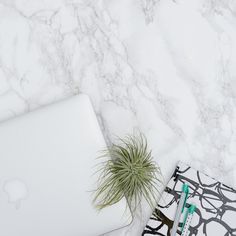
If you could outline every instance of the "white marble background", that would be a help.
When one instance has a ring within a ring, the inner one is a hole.
[[[115,135],[121,136],[138,128],[146,134],[155,158],[161,166],[164,175],[167,180],[177,161],[182,160],[194,166],[236,188],[236,33],[236,0],[230,0],[30,0],[0,0],[0,120],[4,120],[68,96],[81,92],[89,94],[93,103],[102,128],[107,140],[113,140]],[[119,235],[135,236],[140,234],[150,214],[144,206],[144,213],[136,216],[132,225],[125,229],[109,234],[110,236]]]

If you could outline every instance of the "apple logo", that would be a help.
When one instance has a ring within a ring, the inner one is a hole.
[[[18,179],[10,179],[12,180],[7,180],[4,184],[3,191],[7,194],[8,198],[8,202],[14,205],[16,209],[19,209],[21,205],[21,202],[27,198],[28,194],[28,190],[26,184],[22,181]]]

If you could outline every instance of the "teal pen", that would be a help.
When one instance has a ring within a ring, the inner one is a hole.
[[[189,229],[192,219],[194,213],[196,209],[196,206],[194,204],[190,204],[190,206],[186,212],[184,219],[184,221],[182,227],[182,231],[181,236],[187,236],[188,234]]]
[[[186,203],[189,192],[189,188],[188,184],[184,183],[182,189],[181,197],[180,198],[177,209],[176,213],[175,218],[172,229],[171,230],[171,236],[176,236],[181,215],[183,213]]]

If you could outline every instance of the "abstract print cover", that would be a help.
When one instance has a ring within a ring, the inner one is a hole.
[[[206,236],[236,236],[236,190],[227,186],[196,170],[182,163],[179,163],[176,168],[174,173],[165,190],[158,205],[159,207],[155,209],[144,230],[141,236],[155,235],[170,236],[170,234],[174,219],[177,206],[181,193],[183,183],[188,183],[190,192],[188,197],[186,207],[188,207],[193,202],[197,207],[192,220],[188,235]],[[177,235],[181,235],[182,219],[180,221]]]

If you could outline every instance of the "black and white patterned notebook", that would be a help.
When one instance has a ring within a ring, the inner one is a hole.
[[[155,209],[144,230],[142,236],[154,235],[169,236],[171,230],[182,188],[183,183],[188,183],[190,193],[187,200],[187,208],[191,202],[197,206],[196,212],[194,213],[188,236],[236,236],[236,190],[227,186],[196,170],[180,162],[177,166],[175,171],[165,190],[159,203],[159,208]],[[180,231],[182,224],[180,220],[179,229],[177,235],[181,235]]]

